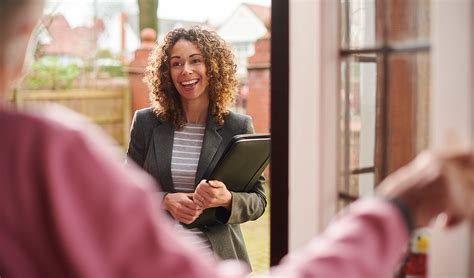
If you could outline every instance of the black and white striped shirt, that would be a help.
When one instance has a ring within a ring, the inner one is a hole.
[[[186,123],[182,130],[174,132],[174,138],[171,163],[171,170],[174,187],[179,192],[193,192],[195,188],[195,177],[205,131],[205,125],[201,124],[194,124]],[[195,249],[199,254],[213,256],[212,248],[208,239],[201,230],[197,228],[189,229],[183,227],[180,223],[176,222],[175,229],[178,235],[186,239],[193,249]]]

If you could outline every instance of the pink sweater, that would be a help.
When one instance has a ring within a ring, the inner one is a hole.
[[[86,135],[76,128],[30,115],[0,109],[0,277],[206,277],[238,276],[242,274],[236,264],[222,264],[218,267],[201,257],[193,256],[184,244],[172,234],[166,218],[162,216],[154,197],[155,188],[152,179],[134,167],[124,169],[121,158],[102,145],[104,140],[94,135],[95,131]],[[399,211],[390,204],[380,201],[366,201],[355,204],[349,214],[332,224],[326,232],[317,238],[303,250],[286,259],[279,267],[273,269],[270,275],[285,277],[376,277],[389,276],[397,262],[408,239],[405,227]],[[64,121],[72,121],[67,114],[61,112],[49,114]]]

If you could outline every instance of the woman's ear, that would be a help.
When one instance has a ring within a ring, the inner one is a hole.
[[[6,45],[4,45],[2,52],[3,58],[2,65],[6,70],[5,74],[12,84],[21,80],[25,73],[32,63],[36,46],[37,40],[36,36],[32,36],[34,29],[35,31],[36,24],[25,24],[17,27],[15,33],[6,41]]]
[[[19,26],[18,27],[15,33],[17,35],[23,35],[30,36],[37,25],[38,27],[38,23],[34,22],[25,22]]]

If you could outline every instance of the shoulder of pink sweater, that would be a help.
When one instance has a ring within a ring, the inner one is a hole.
[[[21,159],[37,160],[46,159],[49,161],[54,158],[53,154],[59,149],[68,150],[62,154],[65,156],[69,156],[81,157],[88,156],[88,159],[94,158],[102,161],[102,165],[109,165],[109,169],[112,164],[119,165],[123,165],[125,158],[124,152],[120,150],[120,146],[99,127],[85,117],[80,114],[60,105],[54,104],[48,104],[46,105],[39,105],[29,106],[19,111],[10,110],[5,108],[0,108],[0,133],[5,134],[2,140],[6,143],[0,147],[8,148],[8,146],[21,146],[26,150],[39,150],[42,154],[36,153],[33,157],[30,151],[25,151],[21,153],[25,155]],[[132,173],[134,177],[141,176],[140,179],[146,178],[148,183],[154,184],[150,177],[133,164],[128,167],[121,167],[122,169]],[[65,159],[64,156],[56,159]]]
[[[29,143],[37,145],[42,144],[62,144],[66,143],[71,139],[80,139],[86,141],[92,146],[100,146],[101,152],[105,151],[123,161],[125,156],[119,150],[118,144],[99,127],[84,116],[63,106],[52,103],[53,104],[30,105],[25,107],[19,111],[14,111],[6,109],[1,109],[0,128],[5,128],[12,137],[16,140],[20,140],[25,143]]]

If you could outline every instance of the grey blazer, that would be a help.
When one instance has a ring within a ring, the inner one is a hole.
[[[171,122],[164,122],[159,119],[150,107],[136,111],[131,130],[131,137],[127,155],[141,167],[155,178],[160,185],[163,192],[176,192],[174,188],[171,173],[171,160],[174,135],[174,128]],[[220,208],[220,221],[225,224],[218,223],[211,225],[200,227],[209,239],[215,253],[222,259],[238,259],[250,264],[244,241],[239,224],[251,220],[255,220],[263,214],[267,204],[264,188],[265,179],[261,176],[251,192],[232,192],[232,208],[230,212],[224,208]],[[231,112],[226,117],[222,126],[216,124],[212,116],[208,117],[201,153],[198,164],[195,180],[196,185],[213,170],[228,144],[234,135],[254,133],[251,117]]]

